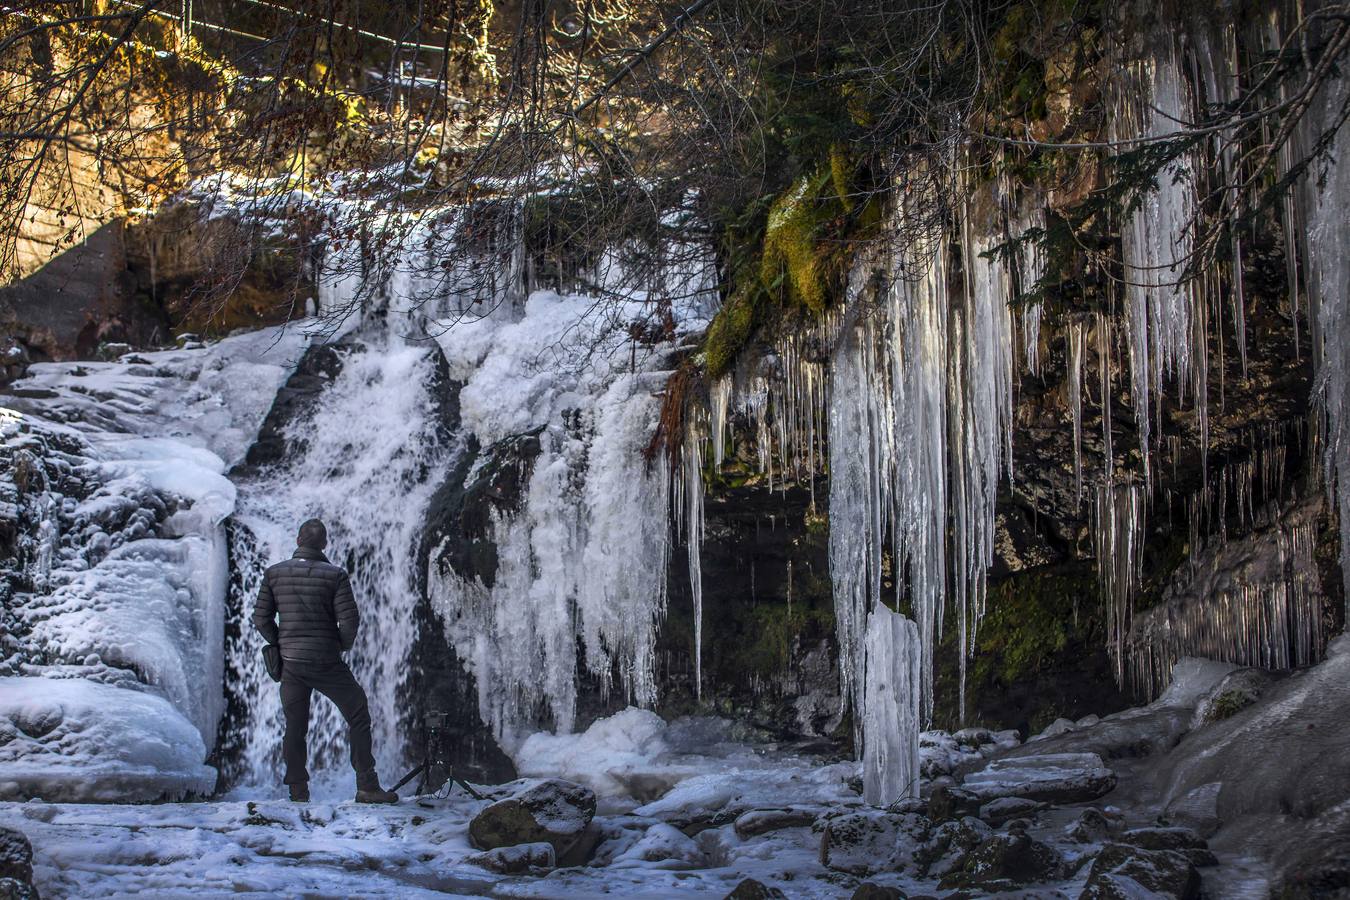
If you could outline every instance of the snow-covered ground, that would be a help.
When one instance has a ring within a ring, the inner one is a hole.
[[[471,861],[479,852],[468,843],[468,822],[502,790],[479,802],[458,788],[385,808],[319,800],[305,806],[278,799],[229,799],[221,802],[113,805],[31,802],[0,804],[0,826],[24,831],[36,849],[35,882],[44,897],[307,896],[379,897],[456,896],[587,897],[605,894],[642,897],[723,896],[748,876],[790,891],[793,897],[836,897],[857,879],[821,865],[816,817],[863,810],[860,763],[823,761],[783,747],[738,741],[735,723],[702,717],[666,724],[652,712],[629,708],[573,736],[536,735],[524,743],[517,760],[523,774],[573,779],[596,788],[599,802],[593,827],[601,837],[591,865],[516,876],[496,874]],[[993,753],[993,744],[960,746],[952,736],[928,734],[923,754],[930,772]],[[787,811],[802,817],[796,825],[754,833],[777,814]]]

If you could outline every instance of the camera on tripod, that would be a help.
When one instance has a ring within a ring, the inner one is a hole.
[[[449,713],[437,709],[424,714],[422,725],[422,762],[411,771],[394,787],[395,792],[420,774],[421,778],[416,789],[417,795],[436,794],[449,782],[457,783],[476,800],[484,798],[463,780],[454,776],[453,757],[457,746],[453,748],[447,745],[456,744],[463,733],[456,727]]]

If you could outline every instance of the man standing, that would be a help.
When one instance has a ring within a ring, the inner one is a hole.
[[[285,718],[283,753],[286,770],[285,779],[292,801],[308,802],[307,739],[312,691],[317,690],[336,704],[348,724],[351,759],[357,778],[356,801],[367,803],[396,803],[397,795],[380,787],[371,746],[371,722],[366,694],[340,655],[353,647],[359,627],[359,614],[346,571],[328,561],[323,551],[327,543],[326,527],[316,518],[301,524],[293,557],[266,569],[251,620],[267,644],[279,644],[282,660],[281,697]]]

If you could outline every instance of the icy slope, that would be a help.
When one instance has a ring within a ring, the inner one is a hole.
[[[233,511],[237,492],[223,473],[243,454],[305,342],[301,333],[269,330],[227,339],[207,347],[129,355],[114,363],[40,364],[2,400],[7,409],[0,413],[0,511],[11,539],[10,568],[0,573],[3,602],[0,675],[9,676],[0,698],[0,725],[13,736],[4,745],[4,795],[144,800],[212,788],[215,773],[202,765],[222,711],[223,600],[229,570],[223,521]]]

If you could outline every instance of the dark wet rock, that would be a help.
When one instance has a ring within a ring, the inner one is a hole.
[[[731,892],[727,894],[724,900],[786,900],[786,895],[776,887],[767,886],[753,878],[745,878]]]
[[[991,892],[1017,889],[1027,885],[1055,880],[1062,872],[1063,860],[1059,853],[1049,846],[1032,838],[1023,831],[990,836],[967,854],[963,860],[961,866],[942,878],[940,885],[943,889],[964,888],[978,888]]]
[[[934,823],[938,823],[961,819],[968,816],[978,816],[981,806],[981,798],[971,791],[944,785],[934,789],[929,798],[927,806],[927,815]]]
[[[1076,822],[1066,830],[1068,839],[1076,843],[1100,843],[1108,839],[1111,835],[1120,831],[1123,824],[1118,816],[1109,816],[1097,808],[1090,808],[1083,811]]]
[[[1113,790],[1117,782],[1115,774],[1105,766],[1098,755],[1091,753],[1057,753],[994,759],[982,770],[965,775],[964,788],[986,802],[1003,797],[1015,797],[1060,804],[1073,803],[1093,800]]]
[[[967,854],[992,836],[992,829],[978,818],[967,817],[958,821],[947,821],[934,828],[927,843],[915,855],[915,860],[929,878],[939,878],[962,867]]]
[[[998,826],[1015,819],[1032,816],[1050,806],[1045,802],[1018,797],[1002,797],[983,804],[980,808],[978,817],[993,826]]]
[[[21,881],[17,879],[0,877],[0,900],[41,900],[40,894],[32,884],[26,881]]]
[[[500,847],[466,858],[465,863],[483,868],[496,873],[505,875],[528,874],[543,874],[553,869],[556,861],[555,850],[552,844],[545,842],[537,842]]]
[[[1350,817],[1338,817],[1328,822],[1325,818],[1317,824],[1322,825],[1283,866],[1273,896],[1281,900],[1344,900],[1350,896]]]
[[[1124,831],[1116,837],[1117,842],[1134,846],[1149,850],[1167,850],[1179,852],[1186,856],[1194,865],[1202,867],[1216,864],[1216,860],[1211,852],[1205,839],[1197,832],[1191,829],[1182,827],[1145,827]]]
[[[564,857],[573,846],[582,839],[595,814],[596,800],[594,792],[583,786],[557,779],[525,783],[512,797],[495,802],[484,808],[470,821],[469,836],[474,847],[485,850],[547,841],[554,848],[556,857]]]
[[[1185,853],[1172,850],[1150,850],[1114,842],[1106,846],[1093,862],[1083,891],[1080,896],[1081,900],[1129,900],[1142,896],[1170,897],[1179,900],[1199,900],[1201,887],[1201,878],[1195,866]]]
[[[928,800],[920,798],[906,798],[894,802],[885,808],[887,812],[899,814],[916,813],[927,814],[928,806]],[[936,785],[935,789],[945,785]]]
[[[932,824],[926,817],[916,814],[894,814],[878,811],[864,811],[839,815],[828,820],[821,831],[820,864],[834,870],[860,876],[865,876],[883,872],[899,872],[914,868],[916,853],[929,836]]]
[[[0,827],[0,878],[8,878],[26,882],[31,881],[33,853],[31,844],[23,833],[13,829]]]
[[[604,837],[604,832],[592,822],[565,853],[557,856],[556,864],[558,868],[567,868],[588,865],[595,855],[597,849]]]
[[[21,341],[10,336],[0,335],[0,390],[25,376],[30,362],[30,357],[26,347]]]
[[[737,836],[743,839],[787,828],[809,826],[813,824],[819,814],[819,810],[803,809],[768,809],[766,810],[753,810],[742,814],[736,818],[734,825]]]
[[[858,887],[851,896],[851,900],[907,900],[907,895],[898,888],[893,886],[881,885],[869,882],[865,882]]]

